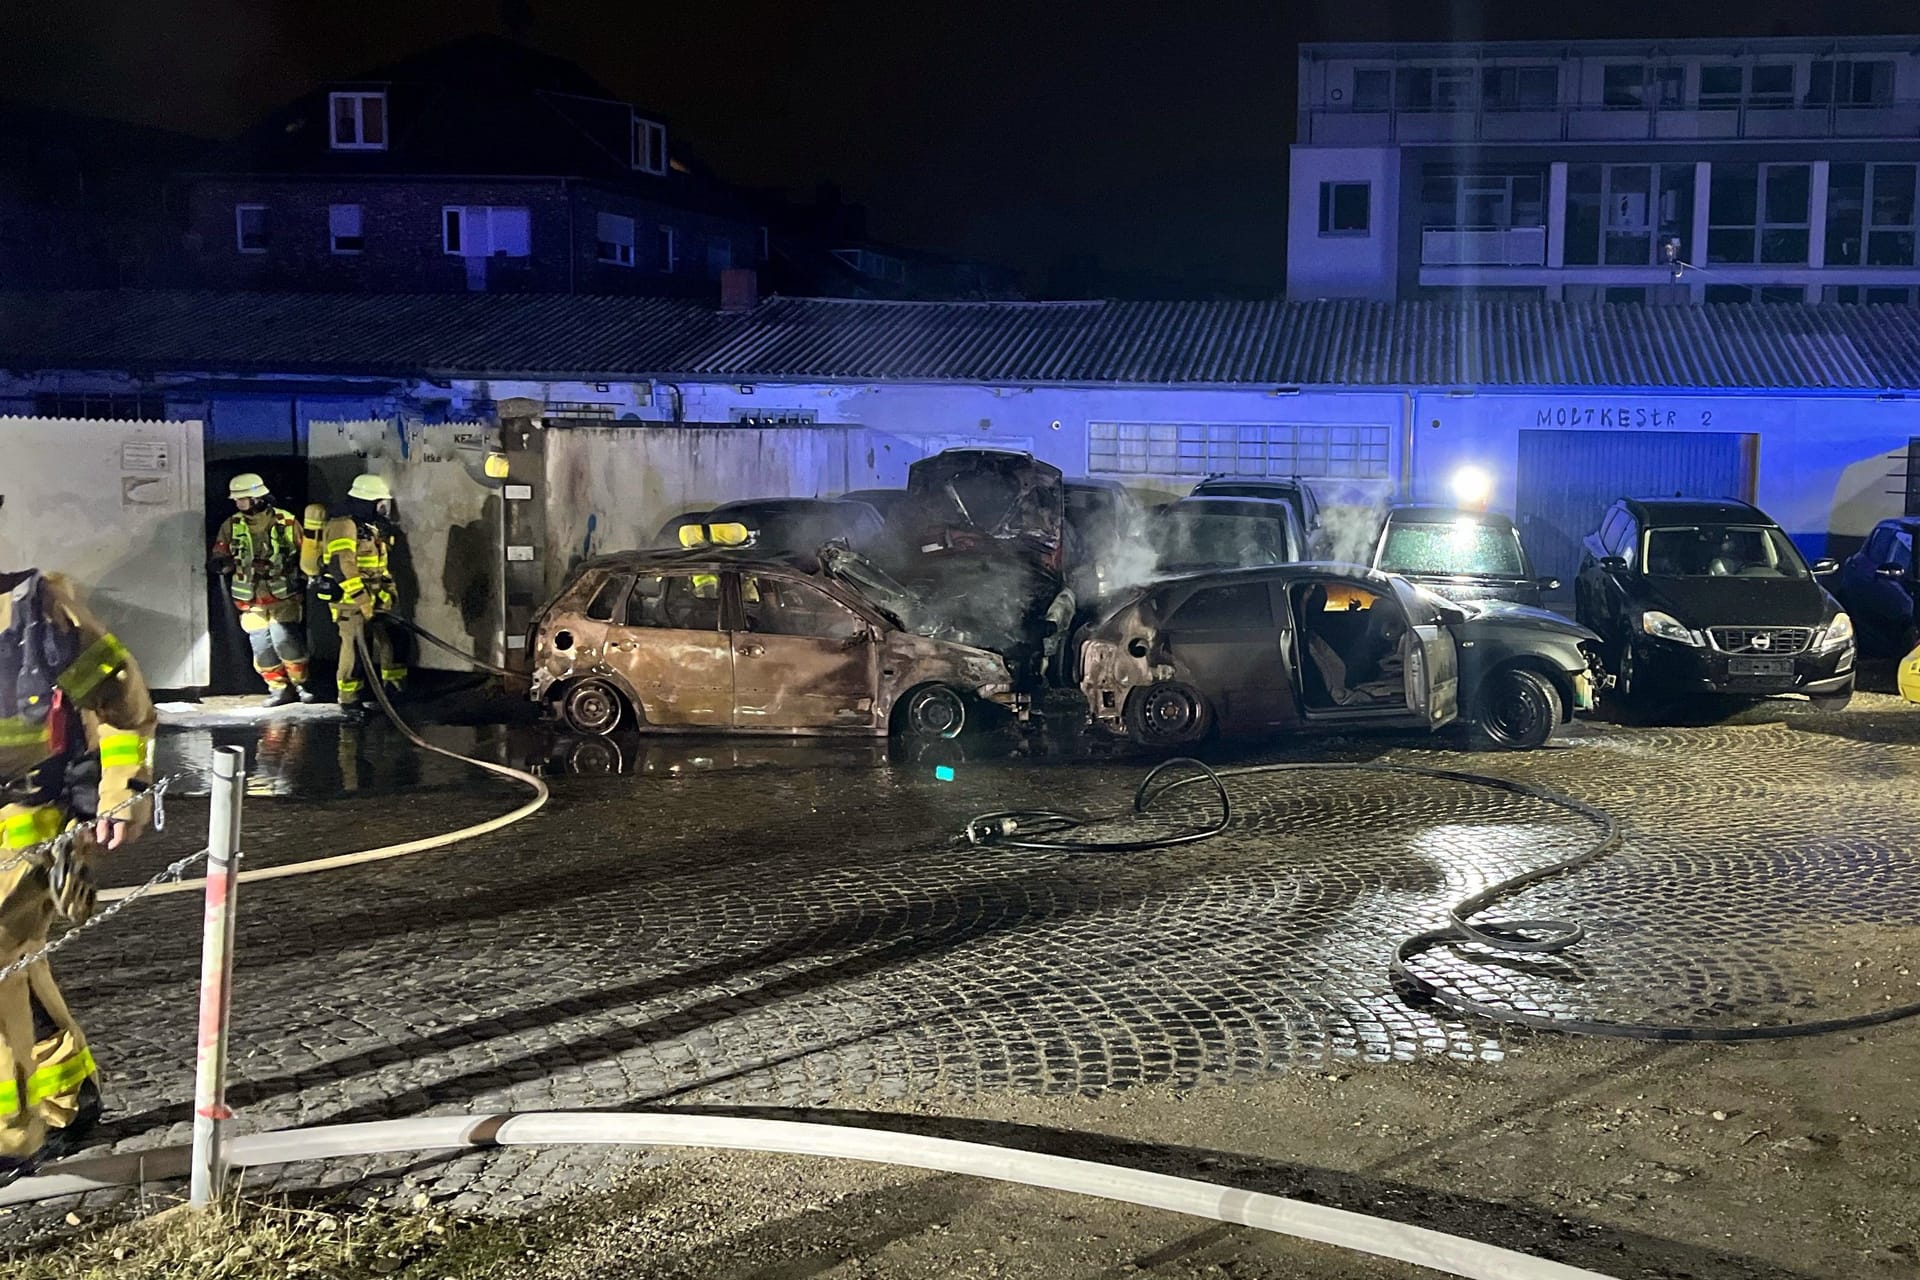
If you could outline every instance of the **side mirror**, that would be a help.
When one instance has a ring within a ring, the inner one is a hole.
[[[1600,567],[1610,572],[1618,573],[1626,570],[1628,566],[1624,558],[1617,556],[1605,556],[1599,560]]]
[[[1542,577],[1537,580],[1537,587],[1544,592],[1552,592],[1560,589],[1562,585],[1561,580],[1556,577]]]
[[[1907,571],[1901,566],[1892,562],[1882,565],[1875,571],[1878,575],[1892,579],[1904,579],[1907,575]],[[1816,573],[1829,572],[1816,565],[1814,570]],[[1830,563],[1823,560],[1822,564]]]

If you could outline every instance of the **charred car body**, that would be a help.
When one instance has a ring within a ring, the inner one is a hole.
[[[1168,580],[1130,592],[1083,636],[1079,657],[1080,685],[1096,725],[1153,746],[1182,746],[1215,734],[1247,737],[1307,730],[1372,726],[1440,728],[1464,716],[1492,746],[1521,749],[1539,746],[1576,710],[1593,706],[1593,633],[1552,613],[1510,604],[1454,605],[1398,577],[1351,566],[1304,564],[1218,572]]]
[[[1067,584],[1068,542],[1064,480],[1060,470],[1023,452],[988,449],[952,449],[924,458],[910,466],[907,487],[910,499],[896,518],[892,549],[873,556],[878,573],[905,593],[895,601],[916,629],[1003,654],[1022,687],[1037,687],[1059,668],[1074,611],[1074,595]]]
[[[848,581],[836,579],[805,558],[771,554],[745,547],[631,552],[593,559],[580,565],[535,622],[531,639],[532,697],[578,733],[600,735],[624,726],[647,730],[797,734],[832,733],[953,737],[989,707],[1025,716],[1028,704],[1001,654],[915,632]]]
[[[864,502],[844,497],[840,499],[792,498],[756,499],[726,503],[707,511],[688,512],[670,519],[661,529],[654,545],[670,549],[684,545],[681,530],[736,523],[752,530],[756,545],[764,552],[807,556],[827,541],[842,540],[859,550],[879,544],[885,530],[884,519],[875,508]],[[704,540],[696,533],[694,542]]]

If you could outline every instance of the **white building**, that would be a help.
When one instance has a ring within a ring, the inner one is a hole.
[[[1298,139],[1291,151],[1288,289],[1292,299],[1445,297],[1470,292],[1573,302],[1914,302],[1920,290],[1915,180],[1920,164],[1920,42],[1909,36],[1457,44],[1317,44],[1300,49]]]

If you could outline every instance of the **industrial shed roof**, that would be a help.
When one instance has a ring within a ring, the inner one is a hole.
[[[394,295],[126,292],[0,294],[0,367],[244,373],[566,377],[1065,384],[1820,389],[1871,391],[1920,389],[1920,307],[1746,305],[1656,308],[1519,302],[1201,302],[927,303],[774,298],[735,314],[685,300],[557,295]]]

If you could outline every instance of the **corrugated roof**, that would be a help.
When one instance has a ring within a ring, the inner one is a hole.
[[[741,381],[888,381],[1047,384],[1545,387],[1920,390],[1920,308],[1884,306],[1581,306],[1531,302],[1195,302],[935,303],[773,298],[742,314],[684,300],[553,295],[391,295],[129,292],[0,294],[0,364],[12,368],[89,368],[307,374],[660,377]]]

